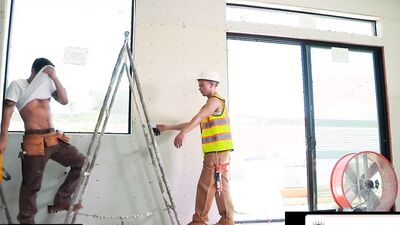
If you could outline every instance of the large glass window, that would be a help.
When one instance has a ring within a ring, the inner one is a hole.
[[[229,104],[231,125],[234,137],[235,150],[232,156],[231,184],[237,220],[280,219],[284,219],[284,211],[301,210],[305,211],[308,209],[307,200],[306,147],[305,141],[304,112],[302,75],[301,46],[292,44],[249,41],[244,40],[228,39]]]
[[[316,150],[317,200],[317,209],[334,208],[336,205],[330,192],[330,174],[337,160],[347,153],[353,153],[363,151],[371,151],[380,152],[379,139],[379,127],[375,85],[375,78],[374,59],[372,51],[361,51],[345,48],[310,47],[312,69],[311,70],[313,83]]]
[[[235,21],[249,23],[268,24],[272,25],[285,26],[318,30],[341,32],[364,35],[371,36],[376,36],[376,22],[372,20],[359,19],[335,16],[313,13],[307,13],[295,11],[268,8],[242,5],[228,4],[226,10],[226,15],[227,21]]]
[[[232,194],[238,221],[282,219],[285,211],[338,209],[330,190],[330,177],[334,164],[345,154],[363,151],[375,151],[389,158],[387,146],[380,143],[388,140],[385,113],[383,77],[379,67],[381,63],[378,49],[365,47],[353,46],[337,47],[333,44],[245,35],[228,34],[228,78],[230,117],[235,148],[232,158],[231,183]]]
[[[31,66],[35,58],[45,57],[51,60],[55,65],[58,76],[67,90],[70,102],[67,106],[63,106],[52,100],[51,105],[55,126],[68,132],[93,132],[107,87],[120,49],[124,39],[124,31],[131,31],[132,1],[128,0],[37,0],[33,1],[13,1],[13,16],[11,24],[11,32],[10,49],[8,57],[7,81],[6,86],[13,80],[29,78]],[[124,76],[117,95],[109,121],[106,132],[119,133],[129,133],[129,89],[128,82]],[[14,113],[10,128],[13,132],[23,130],[23,124],[18,113]]]

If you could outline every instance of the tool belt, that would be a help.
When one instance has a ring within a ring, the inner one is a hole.
[[[23,137],[23,143],[21,143],[21,147],[23,151],[23,153],[29,156],[41,156],[45,155],[45,148],[56,145],[61,141],[67,144],[69,144],[70,140],[70,138],[68,137],[63,133],[57,130],[58,131],[50,133],[44,134],[31,134],[27,132],[26,133]]]

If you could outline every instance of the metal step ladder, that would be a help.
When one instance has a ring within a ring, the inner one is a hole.
[[[172,225],[181,225],[178,216],[175,205],[166,176],[153,130],[145,104],[138,77],[134,64],[132,53],[128,43],[129,41],[129,32],[125,32],[125,38],[124,43],[119,53],[103,103],[98,119],[87,153],[87,158],[81,172],[79,183],[72,197],[71,205],[67,213],[64,224],[74,224],[80,211],[72,209],[75,204],[82,204],[89,180],[90,175],[94,166],[101,143],[102,136],[104,135],[105,130],[120,82],[123,74],[126,74],[129,82],[130,88],[136,109],[140,118],[141,125],[151,160],[157,179],[160,190],[166,209],[168,213]]]

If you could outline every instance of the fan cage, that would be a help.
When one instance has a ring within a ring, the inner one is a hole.
[[[398,182],[397,177],[394,171],[392,164],[382,155],[372,151],[364,151],[356,153],[350,153],[345,155],[337,161],[333,168],[331,175],[330,184],[332,195],[335,201],[340,208],[353,209],[357,207],[353,207],[346,197],[343,183],[346,170],[351,160],[364,154],[366,154],[369,160],[378,164],[379,167],[378,170],[381,174],[382,178],[382,193],[380,203],[373,211],[389,211],[394,204],[397,195],[398,189]]]

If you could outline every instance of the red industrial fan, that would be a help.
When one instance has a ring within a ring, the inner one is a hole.
[[[331,176],[331,191],[335,201],[341,209],[349,209],[355,211],[389,211],[393,205],[397,196],[398,186],[398,181],[393,167],[389,161],[383,156],[375,152],[369,151],[365,151],[357,153],[351,153],[344,156],[335,164]]]

